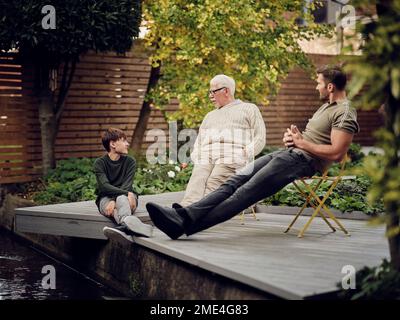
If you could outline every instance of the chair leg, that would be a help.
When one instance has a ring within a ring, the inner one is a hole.
[[[251,208],[252,214],[255,220],[259,221],[259,218],[257,218],[255,210],[255,205],[253,205],[249,208]],[[243,226],[245,223],[244,224],[245,214],[245,210],[244,210],[240,213],[240,217],[241,223]]]
[[[313,197],[308,195],[305,193],[294,183],[299,192],[308,197],[303,207],[309,203],[313,208],[315,211],[318,205],[313,203],[313,201],[311,201]],[[323,213],[321,209],[319,212],[319,213],[324,221],[325,221],[330,228],[333,232],[336,232],[336,230],[327,219]],[[313,189],[314,193],[321,183],[319,182]],[[309,185],[303,180],[301,180],[306,187],[309,187]],[[323,208],[325,207],[324,205]]]
[[[246,224],[244,222],[244,217],[245,213],[243,210],[240,214],[240,221],[241,225],[242,225]]]
[[[299,238],[303,237],[303,236],[305,232],[308,228],[312,221],[318,213],[319,214],[320,214],[331,229],[334,230],[332,226],[327,220],[321,211],[322,207],[323,207],[326,200],[329,196],[333,189],[334,189],[335,185],[331,186],[328,191],[323,198],[323,200],[320,200],[318,196],[317,196],[315,192],[315,187],[314,189],[309,186],[306,182],[302,180],[306,188],[315,201],[316,201],[320,204],[315,209],[311,217],[307,222],[298,235]]]
[[[319,214],[321,217],[326,223],[333,232],[336,232],[336,230],[329,221],[325,215],[324,216],[323,209],[324,211],[326,207],[324,204],[319,212]],[[317,207],[316,205],[311,202],[311,204],[314,209],[314,211]],[[329,217],[329,214],[328,215]]]
[[[298,235],[299,238],[302,238],[305,232],[308,228],[312,221],[314,219],[321,209],[322,205],[319,205],[316,210],[315,210],[310,218],[301,230]]]
[[[327,213],[329,217],[333,220],[344,233],[345,235],[350,236],[350,234],[340,222],[330,210],[324,205],[324,209]]]
[[[303,237],[304,233],[308,228],[314,218],[319,214],[332,231],[336,231],[335,227],[329,222],[328,218],[331,218],[336,224],[344,233],[344,234],[349,236],[350,234],[339,221],[335,216],[329,209],[325,204],[326,201],[329,197],[336,186],[341,180],[341,176],[343,172],[347,156],[342,160],[341,170],[341,174],[333,180],[328,190],[325,194],[322,200],[317,196],[316,192],[320,185],[325,181],[327,181],[327,172],[324,173],[322,177],[313,177],[315,182],[315,178],[319,179],[318,183],[313,187],[305,181],[304,178],[297,179],[302,182],[306,189],[304,192],[296,183],[296,181],[293,182],[293,184],[296,188],[306,199],[306,200],[302,207],[288,227],[285,232],[286,233],[290,230],[293,225],[304,210],[307,205],[309,204],[313,207],[314,211],[310,218],[301,230],[298,235],[299,238]],[[327,214],[327,218],[325,215],[323,211]]]
[[[284,233],[288,233],[297,220],[300,215],[301,215],[305,208],[307,204],[307,200],[303,205],[302,207],[296,215],[290,224],[284,232]]]
[[[306,200],[303,205],[299,212],[296,215],[288,227],[284,232],[285,233],[289,232],[289,231],[307,206],[310,203],[313,207],[315,209],[311,201],[312,197],[306,193],[299,187],[295,181],[294,180],[293,184],[298,191],[305,197],[306,197]],[[320,184],[320,182],[315,186],[314,190],[318,188]],[[307,185],[305,181],[301,179],[301,180],[303,183],[303,184]]]
[[[256,221],[258,221],[261,219],[257,218],[255,210],[255,205],[253,205],[251,206],[252,214],[253,216]]]
[[[325,202],[327,198],[328,198],[335,187],[337,183],[333,183],[326,193],[322,200],[319,199],[319,198],[311,188],[307,185],[307,187],[314,198],[319,204],[319,206],[323,207],[325,211],[326,211],[328,215],[339,227],[346,235],[349,235],[349,233],[343,226],[329,209],[325,206]]]

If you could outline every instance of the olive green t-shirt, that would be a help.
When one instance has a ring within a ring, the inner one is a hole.
[[[331,133],[332,129],[342,130],[349,133],[354,134],[360,131],[359,125],[357,122],[357,114],[355,109],[350,105],[350,101],[346,99],[339,102],[327,103],[323,104],[313,115],[309,120],[305,129],[302,134],[304,139],[310,142],[317,144],[330,145],[331,143]],[[300,151],[310,158],[314,159],[314,166],[318,171],[322,172],[331,165],[332,161],[319,158],[310,153],[300,149],[296,149],[296,151]]]

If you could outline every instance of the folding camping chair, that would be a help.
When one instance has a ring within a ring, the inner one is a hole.
[[[328,220],[325,214],[335,222],[339,228],[343,231],[345,235],[350,235],[349,233],[325,204],[325,203],[337,185],[343,178],[346,163],[349,157],[345,155],[340,164],[340,171],[338,175],[333,177],[328,176],[328,169],[320,176],[304,177],[297,180],[292,183],[295,187],[305,198],[305,202],[288,227],[284,232],[287,233],[291,228],[307,206],[310,205],[314,209],[310,218],[300,231],[297,237],[301,238],[310,225],[313,219],[318,215],[324,220],[333,232],[337,231]],[[329,189],[325,194],[322,199],[316,194],[321,184],[326,181],[331,182]],[[312,186],[312,182],[316,182],[316,186]],[[300,188],[300,185],[304,185],[305,189]]]

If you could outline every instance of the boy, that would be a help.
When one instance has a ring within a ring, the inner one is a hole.
[[[101,214],[114,220],[119,226],[115,228],[105,227],[103,230],[106,236],[119,241],[122,237],[132,242],[132,235],[150,237],[152,232],[152,226],[143,223],[135,216],[131,214],[136,210],[138,203],[138,196],[134,193],[132,185],[136,167],[136,162],[132,157],[128,156],[128,148],[129,144],[123,131],[115,128],[110,128],[102,134],[102,143],[107,153],[103,156],[97,159],[94,164],[94,170],[97,181],[97,195],[96,204]]]

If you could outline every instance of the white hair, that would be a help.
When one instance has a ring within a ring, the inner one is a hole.
[[[210,82],[210,85],[215,84],[219,85],[220,87],[224,87],[228,88],[232,96],[234,96],[235,90],[235,83],[234,79],[223,74],[218,74],[220,75],[216,75]]]

